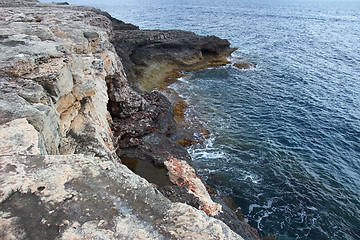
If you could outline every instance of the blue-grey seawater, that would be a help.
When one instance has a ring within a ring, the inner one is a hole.
[[[237,206],[241,209],[246,220],[262,234],[271,233],[281,239],[360,239],[360,1],[324,0],[320,1],[298,0],[291,1],[267,0],[250,1],[242,0],[151,0],[128,1],[122,0],[111,0],[104,2],[74,0],[68,2],[80,4],[91,4],[109,12],[116,18],[138,25],[144,29],[178,29],[194,31],[199,34],[214,35],[229,39],[233,47],[239,48],[232,57],[243,57],[255,64],[256,68],[248,70],[239,70],[230,65],[193,72],[172,85],[190,104],[189,114],[196,112],[197,116],[213,134],[204,145],[195,145],[189,149],[196,167],[209,184],[233,198]]]

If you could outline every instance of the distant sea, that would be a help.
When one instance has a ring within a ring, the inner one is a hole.
[[[255,64],[256,68],[248,70],[239,70],[230,65],[193,72],[172,85],[191,106],[187,113],[196,112],[199,119],[211,132],[211,138],[203,145],[196,145],[189,148],[196,167],[207,182],[216,189],[232,197],[247,221],[263,235],[270,232],[280,239],[343,239],[360,240],[360,1],[328,0],[317,1],[301,0],[260,0],[256,1],[234,0],[151,0],[131,0],[85,1],[67,1],[70,3],[95,6],[126,22],[138,25],[143,29],[178,29],[194,31],[199,34],[214,35],[228,39],[237,50],[233,55],[234,59],[242,57]]]

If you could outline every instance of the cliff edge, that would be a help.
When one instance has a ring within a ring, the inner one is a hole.
[[[165,137],[174,130],[173,114],[170,102],[159,91],[143,92],[129,85],[126,73],[135,77],[141,64],[151,68],[149,61],[137,63],[143,59],[156,59],[152,53],[145,58],[141,51],[135,56],[125,55],[129,49],[138,49],[137,43],[127,41],[128,45],[122,48],[124,41],[119,41],[119,33],[134,38],[128,31],[140,31],[137,27],[114,19],[106,13],[90,7],[72,6],[65,4],[46,4],[33,0],[0,0],[0,204],[0,239],[244,239],[257,239],[256,235],[242,226],[242,237],[222,221],[213,217],[224,211],[220,204],[214,202],[191,166],[191,160],[182,148],[162,149],[156,143],[172,145]],[[154,149],[152,164],[157,159],[166,170],[172,184],[185,185],[187,193],[198,199],[198,210],[188,204],[170,200],[159,191],[159,187],[141,177],[122,164],[119,156],[125,154],[127,149],[140,149],[135,154],[146,155],[148,150]],[[195,49],[203,55],[211,52],[208,45]],[[197,66],[206,66],[199,62]],[[128,66],[124,70],[123,63]]]

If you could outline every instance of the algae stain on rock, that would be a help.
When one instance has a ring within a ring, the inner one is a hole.
[[[15,218],[17,230],[23,230],[26,236],[25,239],[49,239],[47,240],[55,239],[59,234],[60,226],[65,215],[62,211],[52,211],[46,207],[39,197],[34,194],[29,193],[23,194],[15,192],[5,201],[0,204],[0,211],[10,213],[9,218]],[[0,232],[0,238],[4,237],[8,234],[5,232]]]

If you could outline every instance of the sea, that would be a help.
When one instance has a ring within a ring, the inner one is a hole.
[[[231,197],[247,222],[258,230],[261,235],[274,234],[279,240],[308,239],[337,239],[360,240],[360,1],[342,0],[167,0],[118,0],[96,1],[66,0],[71,4],[91,5],[106,11],[118,19],[138,25],[142,29],[179,29],[192,31],[204,35],[215,35],[229,40],[232,46],[237,48],[230,60],[242,59],[254,64],[255,68],[241,70],[229,65],[187,73],[171,86],[190,104],[187,113],[196,113],[197,118],[212,133],[205,143],[188,147],[195,167],[208,184],[218,191]]]

